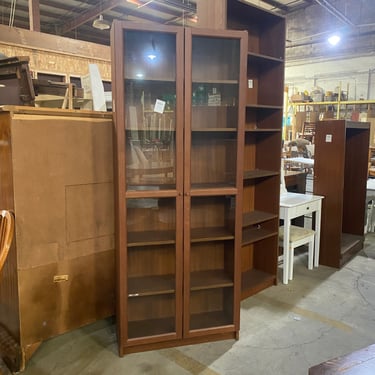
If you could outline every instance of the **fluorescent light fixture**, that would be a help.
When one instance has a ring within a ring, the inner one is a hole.
[[[92,25],[93,27],[101,30],[105,30],[110,28],[110,23],[108,21],[104,20],[102,14],[100,14],[98,18],[94,20]]]
[[[328,38],[328,42],[333,46],[335,46],[339,43],[341,39],[340,36],[335,34],[336,35],[333,35]]]

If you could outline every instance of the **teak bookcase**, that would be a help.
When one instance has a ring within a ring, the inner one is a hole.
[[[242,280],[242,299],[250,296],[265,288],[277,283],[278,228],[280,176],[281,136],[283,112],[284,55],[285,47],[285,18],[238,0],[227,0],[227,27],[232,29],[248,30],[247,77],[244,146],[243,203],[243,227],[241,260]]]
[[[317,122],[315,137],[314,194],[323,195],[322,210],[320,256],[320,263],[324,265],[339,268],[346,263],[363,248],[366,205],[366,190],[368,159],[368,154],[370,127],[369,123],[343,120],[326,120]]]
[[[238,337],[240,296],[240,259],[242,216],[242,190],[243,140],[245,109],[246,57],[247,34],[243,31],[221,31],[119,22],[115,22],[112,29],[112,49],[116,161],[116,197],[118,337],[120,354],[156,348]]]

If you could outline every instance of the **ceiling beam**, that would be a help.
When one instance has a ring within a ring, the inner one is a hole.
[[[357,26],[350,20],[341,12],[330,3],[326,0],[315,0],[318,4],[325,8],[326,10],[337,18],[341,21],[351,26]]]
[[[91,20],[95,18],[100,14],[117,6],[121,4],[125,0],[106,0],[101,2],[96,6],[85,11],[72,20],[66,23],[65,24],[61,31],[61,34],[64,34],[71,30],[72,30]]]
[[[197,9],[196,4],[190,3],[192,4],[186,4],[180,1],[174,0],[159,0],[158,2],[161,4],[165,4],[181,10],[186,11],[192,13],[196,13]]]
[[[36,31],[40,32],[40,11],[39,0],[28,0],[29,10],[29,27],[31,31]]]
[[[277,1],[273,0],[261,0],[261,1],[278,9],[283,10],[281,11],[288,12],[290,10],[288,6],[282,4]]]

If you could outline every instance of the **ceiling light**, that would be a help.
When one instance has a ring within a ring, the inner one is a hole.
[[[341,40],[340,36],[336,35],[333,35],[328,38],[328,42],[333,46],[337,45],[340,41]]]
[[[102,30],[109,29],[110,27],[110,23],[108,21],[104,20],[102,14],[100,14],[98,18],[94,20],[92,26],[95,28]]]

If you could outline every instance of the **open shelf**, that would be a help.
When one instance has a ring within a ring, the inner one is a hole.
[[[363,248],[364,242],[364,236],[362,235],[355,235],[346,233],[342,233],[341,238],[341,246],[340,253],[341,251],[340,262],[340,266],[344,265],[346,263],[356,254]]]
[[[249,6],[249,4],[243,1],[233,0],[227,0],[227,28],[248,31],[248,50],[250,53],[283,61],[285,54],[285,18],[270,11],[268,11],[254,5]]]
[[[266,212],[255,210],[254,211],[245,213],[243,215],[243,227],[259,224],[263,222],[277,218],[278,216],[277,214]]]
[[[273,57],[268,55],[261,54],[253,52],[248,52],[248,60],[253,61],[257,62],[255,63],[273,62],[277,64],[278,63],[284,63],[284,59],[280,58]]]
[[[264,289],[275,284],[276,276],[272,274],[261,271],[262,270],[253,269],[242,273],[242,294],[241,298],[243,299],[255,294]]]
[[[244,180],[249,179],[254,179],[267,177],[279,175],[279,172],[271,171],[267,170],[255,169],[254,170],[244,171]]]
[[[242,246],[243,246],[262,240],[279,234],[277,232],[257,226],[255,227],[247,228],[243,230],[242,239]]]

